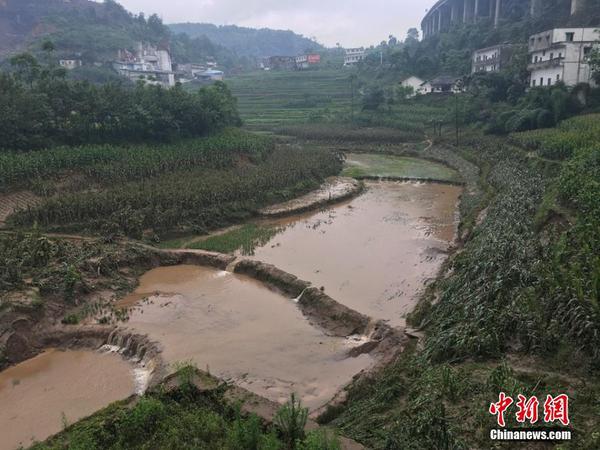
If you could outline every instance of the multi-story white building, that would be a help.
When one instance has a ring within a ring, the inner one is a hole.
[[[502,44],[477,50],[472,54],[472,73],[485,72],[498,72],[502,70],[510,60],[513,53],[513,49],[512,46],[506,44]]]
[[[346,53],[344,61],[344,66],[352,66],[357,64],[365,58],[366,53],[364,48],[353,48],[351,49],[346,49],[345,51]]]
[[[118,60],[113,63],[113,67],[122,75],[134,81],[143,80],[151,84],[159,84],[165,86],[170,87],[175,85],[175,74],[173,70],[171,58],[169,52],[166,48],[158,48],[150,44],[140,42],[135,53],[130,52],[127,50],[119,50],[118,56]]]
[[[592,81],[591,70],[587,62],[587,58],[600,39],[600,32],[594,28],[561,28],[547,31],[531,36],[529,40],[529,62],[528,69],[530,73],[530,87],[549,86],[562,82],[568,86],[573,86],[579,83],[587,83]]]
[[[74,69],[82,66],[82,61],[79,59],[60,59],[59,61],[59,65],[67,70],[72,70]]]

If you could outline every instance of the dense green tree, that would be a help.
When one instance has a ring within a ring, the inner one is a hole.
[[[16,55],[12,60],[15,69],[13,74],[0,74],[0,145],[6,149],[27,149],[58,144],[75,144],[126,141],[168,141],[180,138],[200,136],[225,126],[240,124],[236,101],[225,84],[221,83],[202,88],[194,93],[187,92],[179,85],[171,89],[140,83],[134,86],[116,82],[100,85],[66,79],[64,70],[54,66],[40,65],[34,57],[28,54]]]

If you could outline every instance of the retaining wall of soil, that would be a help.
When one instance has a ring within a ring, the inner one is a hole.
[[[361,180],[383,181],[402,182],[417,182],[432,183],[449,185],[460,186],[465,186],[465,182],[461,181],[455,181],[424,177],[411,177],[389,176],[371,176],[366,175],[362,176],[357,176],[356,179]]]
[[[332,177],[318,189],[305,195],[287,202],[266,207],[259,211],[259,214],[265,217],[274,218],[303,213],[317,209],[352,198],[358,195],[363,191],[364,187],[363,183],[354,178],[340,177]],[[330,193],[330,188],[334,191]]]
[[[240,260],[235,267],[235,273],[247,275],[296,298],[303,314],[309,319],[311,323],[325,330],[331,335],[344,337],[359,334],[363,334],[367,332],[370,321],[368,317],[353,310],[339,303],[317,288],[311,287],[309,282],[301,280],[294,276],[272,265],[252,260]]]

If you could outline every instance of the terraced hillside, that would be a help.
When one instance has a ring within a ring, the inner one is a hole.
[[[331,116],[349,114],[351,107],[351,84],[350,79],[351,71],[337,70],[320,70],[301,72],[257,72],[246,74],[230,79],[228,83],[234,94],[238,99],[240,113],[247,126],[258,128],[271,128],[275,126],[299,123],[314,120],[319,120],[324,116]]]

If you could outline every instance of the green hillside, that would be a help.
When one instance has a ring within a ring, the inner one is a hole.
[[[214,57],[225,69],[239,65],[238,58],[230,51],[221,46],[215,44],[205,37],[191,38],[185,35],[175,36],[156,14],[147,17],[143,14],[134,15],[114,0],[107,0],[102,3],[85,0],[66,2],[59,0],[4,0],[0,5],[0,59],[21,51],[29,51],[35,54],[41,54],[41,43],[47,40],[51,40],[56,48],[55,57],[71,57],[75,54],[86,63],[104,62],[114,60],[117,50],[124,48],[134,49],[137,42],[143,41],[170,47],[175,62],[200,61],[208,56]]]
[[[277,55],[287,55],[294,56],[308,51],[322,50],[321,45],[310,39],[287,30],[256,29],[234,26],[236,25],[219,26],[203,23],[182,23],[168,25],[174,33],[184,33],[193,38],[207,37],[212,41],[234,52],[241,57],[258,58]]]
[[[237,99],[241,116],[248,126],[272,126],[306,122],[312,118],[316,119],[324,114],[329,115],[350,112],[351,98],[350,72],[339,70],[321,70],[317,71],[297,72],[292,71],[278,72],[257,72],[241,75],[227,81]]]

